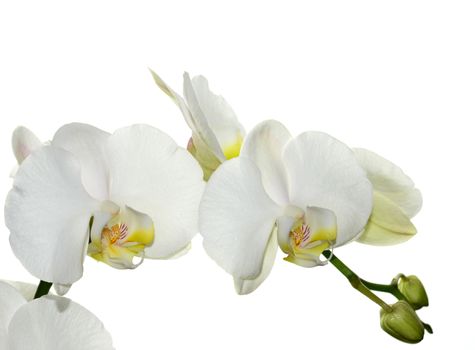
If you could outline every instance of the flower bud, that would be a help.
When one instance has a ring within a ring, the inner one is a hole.
[[[418,277],[413,275],[407,277],[402,274],[398,281],[397,285],[398,289],[403,295],[412,307],[416,310],[429,305],[428,301],[428,297],[424,287]]]
[[[425,329],[423,324],[412,307],[405,301],[398,301],[396,304],[392,305],[390,310],[381,309],[380,314],[380,323],[383,330],[398,340],[411,344],[420,342],[423,338]]]

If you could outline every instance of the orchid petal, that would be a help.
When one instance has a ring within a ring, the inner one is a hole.
[[[227,159],[226,158],[219,142],[217,136],[211,128],[208,117],[202,109],[201,104],[205,98],[201,92],[199,98],[194,88],[194,85],[191,80],[188,73],[184,73],[184,79],[183,88],[185,99],[191,112],[195,125],[195,129],[192,129],[194,135],[199,137],[212,151],[221,162]]]
[[[52,143],[53,146],[62,148],[72,153],[81,163],[81,174],[84,187],[90,195],[99,200],[106,200],[108,197],[108,173],[105,158],[104,147],[110,134],[104,131],[90,125],[77,123],[72,123],[64,126],[59,129],[54,136]]]
[[[372,209],[372,187],[363,170],[359,165],[351,149],[341,142],[325,133],[315,132],[306,132],[288,142],[283,151],[283,158],[288,172],[290,200],[292,204],[302,208],[310,206],[328,209],[334,212],[337,220],[338,232],[335,246],[340,246],[354,239],[366,224]]]
[[[400,168],[388,160],[366,149],[356,148],[354,152],[359,163],[367,173],[368,178],[372,182],[374,191],[380,193],[393,202],[410,218],[414,217],[418,213],[422,206],[422,196],[419,190],[415,188],[414,183]]]
[[[190,111],[184,99],[177,93],[166,84],[157,73],[150,69],[149,69],[152,75],[155,82],[160,89],[173,100],[178,107],[182,113],[186,122],[191,130],[197,130],[197,126],[195,121],[192,116]]]
[[[257,165],[262,175],[262,180],[265,190],[273,200],[280,204],[285,204],[289,203],[288,187],[285,169],[282,158],[282,152],[285,145],[292,137],[284,125],[276,121],[270,120],[259,124],[250,132],[246,138],[241,152],[241,156],[249,158]]]
[[[82,349],[95,350],[113,350],[112,341],[110,335],[105,329],[101,321],[89,311],[68,299],[54,296],[46,296],[28,303],[20,307],[11,320],[8,331],[9,349],[14,350],[54,350],[58,349],[78,350]]]
[[[151,217],[155,227],[155,239],[153,245],[145,249],[146,257],[157,258],[166,258],[174,255],[187,246],[198,230],[198,206],[204,187],[203,175],[200,166],[186,150],[179,148],[171,138],[159,130],[147,125],[136,125],[116,131],[109,139],[106,149],[110,179],[110,199],[122,207],[126,205]]]
[[[65,284],[76,282],[82,275],[83,269],[82,265],[88,240],[87,233],[89,220],[93,212],[99,204],[85,190],[82,186],[80,164],[70,152],[51,146],[44,146],[33,153],[22,163],[15,177],[13,187],[7,198],[5,208],[5,222],[11,233],[10,242],[14,253],[30,273],[41,280]]]
[[[8,327],[12,318],[18,309],[27,302],[20,292],[10,284],[0,280],[0,345],[3,345],[2,340],[6,338]]]
[[[373,211],[368,223],[364,231],[360,237],[358,237],[358,242],[367,244],[378,245],[391,245],[404,242],[413,237],[418,232],[403,210],[393,202],[378,192],[374,192],[374,202]]]
[[[279,245],[282,251],[287,254],[291,253],[291,248],[289,238],[289,234],[296,221],[296,218],[286,215],[285,215],[278,218],[277,223],[277,236]]]
[[[278,248],[277,233],[276,234],[276,227],[273,234],[270,237],[265,250],[264,257],[262,264],[261,271],[257,277],[253,279],[242,279],[238,277],[234,277],[235,288],[236,292],[240,295],[244,295],[249,294],[256,290],[265,280],[269,275],[271,271],[274,264]]]
[[[63,295],[67,294],[70,289],[72,285],[73,284],[66,284],[55,283],[53,286],[55,291],[59,296],[63,296]]]
[[[213,172],[220,166],[221,162],[216,156],[206,143],[196,136],[196,133],[194,133],[188,144],[187,149],[199,163],[203,171],[203,177],[206,182]]]
[[[25,127],[20,126],[15,129],[12,136],[12,146],[14,154],[17,160],[18,164],[20,164],[36,149],[42,146],[42,142],[37,138],[35,134]]]
[[[210,178],[200,206],[200,232],[204,239],[203,244],[206,251],[218,264],[235,278],[248,280],[258,278],[262,271],[263,263],[267,246],[275,225],[276,219],[280,216],[282,208],[272,201],[263,188],[260,171],[251,160],[241,157],[224,162]]]
[[[203,115],[206,119],[206,124],[200,124],[204,126],[207,125],[215,136],[219,144],[221,150],[226,159],[230,159],[239,155],[242,141],[245,133],[234,112],[231,107],[223,97],[215,94],[209,88],[208,80],[202,76],[196,76],[190,81],[188,74],[185,72],[185,96],[192,112],[193,116],[199,120]],[[208,132],[203,129],[205,135]],[[212,148],[213,143],[209,144]]]
[[[4,280],[0,282],[2,282],[6,283],[10,285],[16,289],[27,301],[29,301],[33,300],[35,294],[38,286],[30,283],[21,282],[17,281]]]

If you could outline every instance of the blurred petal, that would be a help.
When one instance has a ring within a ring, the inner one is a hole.
[[[366,149],[356,148],[354,152],[359,163],[367,173],[367,175],[373,186],[374,191],[379,192],[400,207],[406,215],[410,218],[414,217],[419,211],[422,205],[422,197],[420,191],[414,187],[414,182],[396,165],[382,157]]]
[[[284,147],[283,158],[288,173],[290,196],[291,203],[302,208],[309,206],[324,208],[333,211],[336,215],[338,231],[335,246],[340,246],[354,239],[364,227],[369,217],[372,207],[372,187],[364,171],[359,165],[352,150],[336,139],[324,133],[316,132],[306,132],[292,140]]]
[[[269,275],[271,271],[275,261],[278,245],[277,239],[276,228],[275,228],[273,233],[270,237],[265,251],[260,274],[256,278],[252,279],[242,279],[238,277],[234,277],[235,288],[236,292],[241,295],[249,294],[258,288],[264,281]]]
[[[12,136],[12,146],[14,154],[17,160],[18,164],[21,164],[25,158],[29,156],[30,153],[41,146],[42,142],[37,138],[35,134],[25,127],[20,126],[15,129]]]
[[[66,350],[81,350],[85,349],[92,350],[113,350],[111,337],[99,319],[86,309],[68,299],[54,296],[45,296],[20,307],[10,322],[9,331],[9,345],[11,350]]]
[[[90,195],[97,199],[102,200],[108,199],[108,174],[105,159],[104,147],[110,134],[90,125],[77,123],[72,123],[62,127],[56,132],[51,145],[62,148],[72,153],[81,163],[81,173],[83,185]]]
[[[283,209],[270,199],[263,187],[259,170],[251,160],[239,157],[223,163],[210,178],[203,197],[200,208],[200,232],[204,239],[203,243],[206,251],[218,264],[235,278],[248,280],[257,278],[261,273],[266,249],[277,218]]]
[[[358,239],[359,242],[367,244],[378,245],[391,245],[404,242],[411,238],[418,232],[404,212],[401,209],[401,208],[379,193],[375,191],[374,196],[374,205],[372,214],[368,223],[363,233]]]
[[[286,143],[291,139],[291,135],[284,125],[279,122],[270,119],[259,124],[250,132],[246,138],[241,152],[241,156],[250,158],[258,167],[261,172],[263,185],[266,191],[273,200],[280,204],[285,204],[289,203],[287,176],[282,158],[283,149]]]
[[[177,147],[176,143],[167,135],[155,128],[145,125],[137,125],[117,130],[110,138],[106,147],[110,178],[110,199],[122,207],[126,205],[151,217],[155,227],[155,239],[153,245],[145,250],[146,257],[157,258],[166,258],[174,255],[186,247],[198,230],[198,208],[204,185],[202,170],[197,162],[186,150]]]
[[[0,281],[0,336],[6,333],[11,319],[18,309],[27,302],[20,292],[12,286],[6,282]],[[0,338],[0,345],[2,345],[2,339],[4,338]]]
[[[215,136],[226,159],[230,159],[239,155],[242,142],[245,133],[234,112],[231,107],[223,97],[215,94],[210,90],[207,79],[202,76],[196,76],[191,80],[192,94],[189,88],[189,76],[185,72],[185,96],[192,112],[194,117],[199,119],[203,114],[210,129]]]
[[[77,281],[82,275],[83,270],[82,265],[86,246],[88,239],[87,234],[89,219],[99,203],[92,199],[82,186],[80,164],[70,152],[51,146],[44,146],[36,151],[23,162],[14,180],[13,188],[7,198],[5,208],[5,222],[11,233],[10,241],[13,252],[31,274],[44,281],[67,284]]]

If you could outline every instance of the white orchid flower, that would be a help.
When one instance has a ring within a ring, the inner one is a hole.
[[[22,294],[11,285],[0,281],[0,349],[19,350],[65,350],[83,349],[94,350],[114,350],[110,335],[104,327],[100,320],[90,312],[78,304],[66,298],[54,296],[47,296],[28,302]]]
[[[356,156],[359,163],[365,170],[369,179],[372,183],[374,192],[373,197],[373,210],[367,225],[363,233],[357,240],[362,243],[376,245],[388,245],[401,243],[408,240],[415,235],[417,231],[411,220],[420,210],[422,206],[422,196],[420,191],[416,189],[413,181],[396,165],[371,151],[359,148],[354,150]]]
[[[344,245],[357,237],[366,224],[372,208],[372,187],[364,171],[358,163],[353,151],[341,142],[326,134],[318,132],[307,132],[293,138],[283,125],[275,121],[266,121],[255,127],[245,139],[240,157],[226,162],[215,171],[209,180],[200,207],[200,230],[205,250],[218,264],[234,277],[236,290],[240,294],[247,294],[256,289],[269,274],[274,262],[278,245],[287,256],[286,260],[305,267],[321,265],[320,255],[325,249]]]
[[[5,222],[11,233],[10,240],[12,250],[29,272],[39,279],[57,284],[66,288],[79,279],[83,273],[83,262],[86,252],[94,258],[117,268],[135,268],[145,258],[166,258],[174,256],[187,248],[198,227],[198,206],[204,187],[201,170],[198,164],[186,150],[179,148],[171,138],[157,129],[144,125],[137,125],[121,129],[111,134],[86,124],[69,124],[59,129],[50,144],[36,148],[22,162],[14,178],[13,188],[7,198],[5,208]]]
[[[184,93],[184,98],[177,93],[166,84],[155,72],[151,71],[156,83],[177,105],[181,111],[188,125],[192,131],[192,137],[188,145],[188,149],[199,162],[203,169],[205,180],[207,180],[214,170],[224,161],[238,156],[239,155],[245,132],[231,107],[222,96],[214,94],[209,88],[207,79],[202,76],[197,76],[190,79],[189,74],[185,72],[183,89]]]

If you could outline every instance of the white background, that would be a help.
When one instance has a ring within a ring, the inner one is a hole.
[[[0,152],[1,156],[0,195],[3,199],[11,186],[9,173],[15,162],[10,145],[10,134],[18,124],[32,128],[42,140],[49,140],[59,126],[72,121],[90,123],[109,131],[134,123],[147,123],[164,130],[185,146],[190,134],[177,108],[154,84],[146,67],[154,68],[173,88],[181,92],[183,70],[207,76],[213,89],[226,97],[247,130],[266,117],[284,121],[294,134],[311,129],[326,131],[350,145],[370,148],[401,166],[423,192],[425,205],[414,221],[420,233],[408,243],[384,249],[354,243],[339,249],[336,253],[366,279],[387,283],[397,273],[417,274],[424,282],[430,297],[430,307],[420,312],[421,317],[432,325],[436,334],[427,336],[417,349],[473,349],[473,252],[474,234],[475,128],[470,125],[474,117],[475,69],[475,13],[472,1],[307,1],[270,2],[175,1],[86,2],[2,1],[0,7]],[[67,295],[95,313],[111,332],[117,349],[257,349],[338,348],[401,349],[410,347],[391,338],[379,329],[379,308],[350,288],[348,282],[331,266],[307,270],[278,259],[270,277],[256,292],[247,296],[235,295],[231,278],[205,255],[198,236],[189,255],[173,261],[147,261],[135,271],[118,271],[87,257],[84,276]],[[10,251],[7,228],[0,222],[0,278],[35,282]]]

